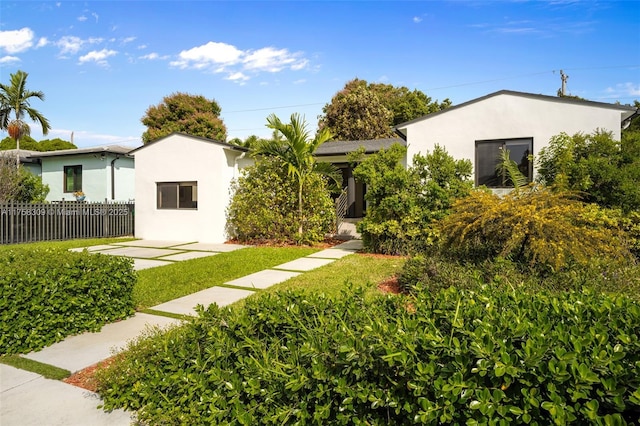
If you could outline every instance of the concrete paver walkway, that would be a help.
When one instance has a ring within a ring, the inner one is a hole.
[[[90,425],[95,426],[127,425],[131,423],[131,414],[120,410],[106,413],[96,408],[100,404],[99,395],[55,380],[46,379],[39,375],[0,364],[0,426],[40,425],[57,426]],[[99,333],[86,333],[68,338],[42,350],[25,355],[27,358],[75,372],[105,359],[125,347],[127,342],[137,337],[150,327],[169,327],[178,324],[179,320],[163,316],[138,313],[129,319],[104,326]],[[313,269],[330,263],[362,248],[361,240],[352,240],[326,250],[256,273],[177,299],[155,306],[153,310],[181,314],[195,314],[194,308],[199,304],[206,306],[212,303],[224,306],[251,295],[257,290],[266,288]],[[189,243],[170,241],[134,241],[86,248],[91,252],[116,255],[143,256],[134,259],[136,269],[161,266],[200,257],[243,248],[241,245]],[[152,253],[157,255],[147,258]]]

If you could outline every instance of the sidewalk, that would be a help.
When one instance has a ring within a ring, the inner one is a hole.
[[[130,413],[120,410],[107,413],[96,407],[101,404],[98,394],[58,381],[46,379],[37,374],[0,364],[0,425],[5,426],[24,426],[33,425],[62,426],[87,425],[96,426],[129,425],[131,421]],[[74,372],[81,370],[107,358],[125,347],[126,343],[140,335],[147,327],[169,327],[177,324],[181,321],[163,316],[138,313],[129,319],[104,326],[99,333],[86,333],[68,338],[42,350],[23,355],[27,358]],[[363,248],[360,240],[351,240],[339,245],[290,262],[225,283],[234,288],[217,286],[171,301],[152,307],[153,310],[180,314],[195,314],[194,306],[201,304],[206,306],[212,303],[225,306],[252,294],[258,289],[264,289],[307,271],[323,266]],[[88,251],[133,257],[136,269],[142,269],[243,248],[243,246],[224,244],[209,244],[156,241],[133,241],[127,243],[90,247]]]

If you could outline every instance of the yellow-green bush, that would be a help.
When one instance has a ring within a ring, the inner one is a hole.
[[[618,219],[596,205],[588,205],[575,199],[569,192],[556,193],[544,188],[532,186],[501,197],[486,191],[475,191],[469,196],[454,203],[451,214],[440,222],[442,241],[442,252],[452,257],[478,261],[502,257],[538,268],[557,271],[574,264],[582,265],[597,257],[604,257],[609,259],[626,260],[630,258],[623,234],[620,230]]]

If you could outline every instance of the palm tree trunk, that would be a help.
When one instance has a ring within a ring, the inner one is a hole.
[[[298,214],[299,222],[298,235],[300,240],[302,239],[303,231],[303,206],[302,199],[303,189],[303,185],[302,178],[300,178],[298,188]]]

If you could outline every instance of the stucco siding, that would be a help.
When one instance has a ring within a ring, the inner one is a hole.
[[[229,189],[231,180],[237,176],[238,167],[235,160],[243,153],[227,149],[222,146],[179,135],[172,135],[133,153],[136,160],[136,237],[145,239],[220,243],[226,241],[227,237],[225,230],[226,220],[226,211],[229,201]],[[198,200],[197,209],[157,209],[157,182],[192,182],[197,182]]]
[[[414,155],[418,153],[424,154],[433,150],[436,144],[444,147],[454,158],[475,161],[475,142],[481,140],[521,138],[533,137],[533,153],[535,157],[543,147],[547,146],[551,137],[563,132],[573,135],[578,132],[590,133],[597,129],[605,129],[612,132],[615,139],[620,139],[621,111],[589,105],[571,104],[505,94],[501,94],[457,109],[435,115],[407,125],[406,130],[408,149],[408,160],[411,164]]]
[[[73,192],[64,192],[64,166],[82,166],[82,190],[86,195],[86,200],[98,202],[111,199],[111,176],[110,165],[115,156],[109,154],[103,158],[97,155],[79,155],[42,158],[42,181],[49,186],[50,190],[46,201],[74,200]],[[121,157],[116,162],[116,194],[114,201],[126,201],[134,198],[134,183],[135,177],[134,162],[132,158]]]

